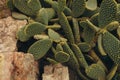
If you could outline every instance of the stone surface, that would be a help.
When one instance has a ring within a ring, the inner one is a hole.
[[[44,67],[44,74],[42,75],[43,79],[44,80],[69,80],[69,74],[68,67],[66,67],[60,64],[55,64],[57,65],[48,65]]]
[[[7,6],[6,4],[7,0],[0,0],[0,18],[4,18],[7,17],[11,15],[11,11],[10,10]]]
[[[37,76],[39,72],[38,73],[39,69],[38,71],[38,65],[36,61],[35,61],[33,56],[31,56],[33,55],[28,53],[26,54],[19,52],[6,52],[4,53],[0,53],[0,80],[38,80],[38,77]]]
[[[6,51],[12,52],[16,50],[16,43],[17,41],[16,36],[16,32],[17,32],[19,28],[24,27],[22,26],[26,25],[27,21],[25,20],[16,20],[11,17],[7,17],[7,18],[0,19],[0,52],[8,52]]]

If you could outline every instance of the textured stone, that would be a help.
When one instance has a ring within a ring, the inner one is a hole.
[[[38,80],[38,77],[37,76],[39,72],[38,73],[39,69],[38,71],[38,65],[36,61],[35,61],[33,56],[31,56],[33,55],[28,53],[26,54],[25,54],[21,52],[6,52],[4,53],[0,53],[0,80]]]
[[[6,51],[12,52],[16,50],[16,44],[17,40],[16,37],[16,33],[18,30],[20,28],[25,25],[26,25],[27,21],[25,20],[16,20],[11,17],[7,17],[7,18],[0,19],[0,52],[8,52]]]
[[[58,65],[49,65],[44,67],[44,74],[42,75],[43,79],[44,80],[69,80],[69,74],[68,67],[66,67],[60,64],[56,64]]]

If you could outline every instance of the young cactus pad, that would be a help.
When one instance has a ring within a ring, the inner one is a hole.
[[[114,36],[110,33],[108,32],[106,32],[102,34],[102,44],[105,51],[109,56],[116,64],[120,64],[120,41]]]
[[[51,39],[56,42],[60,42],[61,37],[60,36],[58,33],[51,29],[48,29],[48,34],[50,38]]]
[[[27,41],[27,39],[28,41],[30,37],[27,35],[26,35],[24,31],[25,27],[25,26],[21,28],[20,28],[16,35],[17,39],[23,42]]]
[[[27,25],[26,26],[25,31],[24,29],[25,33],[25,34],[29,35],[31,37],[35,35],[40,34],[45,31],[46,28],[45,25],[42,24],[37,22],[32,22],[34,23],[31,23]]]
[[[43,24],[48,25],[48,14],[45,8],[41,8],[37,14],[37,16],[35,20],[42,23]]]
[[[37,60],[43,57],[51,47],[52,45],[52,41],[49,39],[42,39],[44,40],[39,40],[31,45],[29,49],[28,48],[28,53],[34,54],[33,55],[35,59],[36,60]]]
[[[27,19],[29,18],[25,15],[20,13],[14,12],[12,12],[12,17],[16,19],[25,20],[23,19]]]
[[[56,53],[55,56],[56,61],[62,63],[69,61],[70,57],[71,56],[67,53],[62,51],[60,51]]]
[[[93,64],[91,65],[88,67],[87,67],[85,71],[88,77],[89,76],[91,78],[96,80],[100,79],[103,80],[100,78],[104,78],[105,76],[106,75],[104,70],[102,66],[101,68],[101,65],[97,64]]]

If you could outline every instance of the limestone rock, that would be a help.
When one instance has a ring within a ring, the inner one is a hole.
[[[0,52],[8,52],[6,51],[12,52],[16,50],[16,44],[17,40],[16,37],[16,33],[18,30],[20,28],[25,25],[26,25],[27,21],[25,20],[16,20],[11,17],[7,17],[7,18],[0,19]]]
[[[55,64],[57,65],[49,65],[44,67],[44,74],[42,75],[43,79],[44,80],[69,80],[69,74],[68,67],[66,67],[60,64]]]
[[[26,54],[25,54],[21,52],[6,52],[4,53],[0,53],[0,80],[38,80],[38,77],[37,76],[39,72],[38,73],[39,69],[38,71],[38,65],[36,61],[35,61],[33,56],[31,56],[33,55],[28,53]]]

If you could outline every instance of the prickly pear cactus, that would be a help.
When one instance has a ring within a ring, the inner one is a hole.
[[[102,34],[102,37],[103,47],[105,51],[116,64],[120,64],[120,56],[119,58],[120,54],[120,41],[114,36],[110,33],[108,32],[106,32]]]
[[[29,22],[25,26],[18,30],[16,36],[19,41],[18,42],[18,51],[28,51],[28,53],[31,53],[37,61],[41,60],[43,58],[45,61],[50,63],[54,65],[60,63],[67,66],[74,71],[77,75],[79,79],[77,80],[112,80],[114,76],[116,76],[119,71],[119,67],[113,65],[119,65],[120,63],[120,27],[119,29],[120,23],[120,4],[118,3],[114,0],[102,0],[102,1],[101,5],[97,4],[97,0],[43,0],[45,1],[39,0],[8,0],[7,6],[11,9],[12,13],[12,17],[15,19],[23,20],[27,20]],[[8,36],[10,31],[13,29],[7,30],[3,28],[0,28],[0,36],[4,36],[4,31],[8,32]],[[21,49],[21,46],[25,47],[24,50]],[[4,25],[8,25],[10,24],[6,24]]]
[[[33,54],[34,57],[36,61],[37,60],[43,57],[51,47],[52,45],[52,41],[49,39],[45,39],[43,40],[39,40],[31,45],[27,52]]]
[[[36,15],[39,10],[40,10],[41,6],[40,2],[38,1],[40,0],[13,0],[13,3],[16,8],[23,13],[27,15],[32,16]]]

